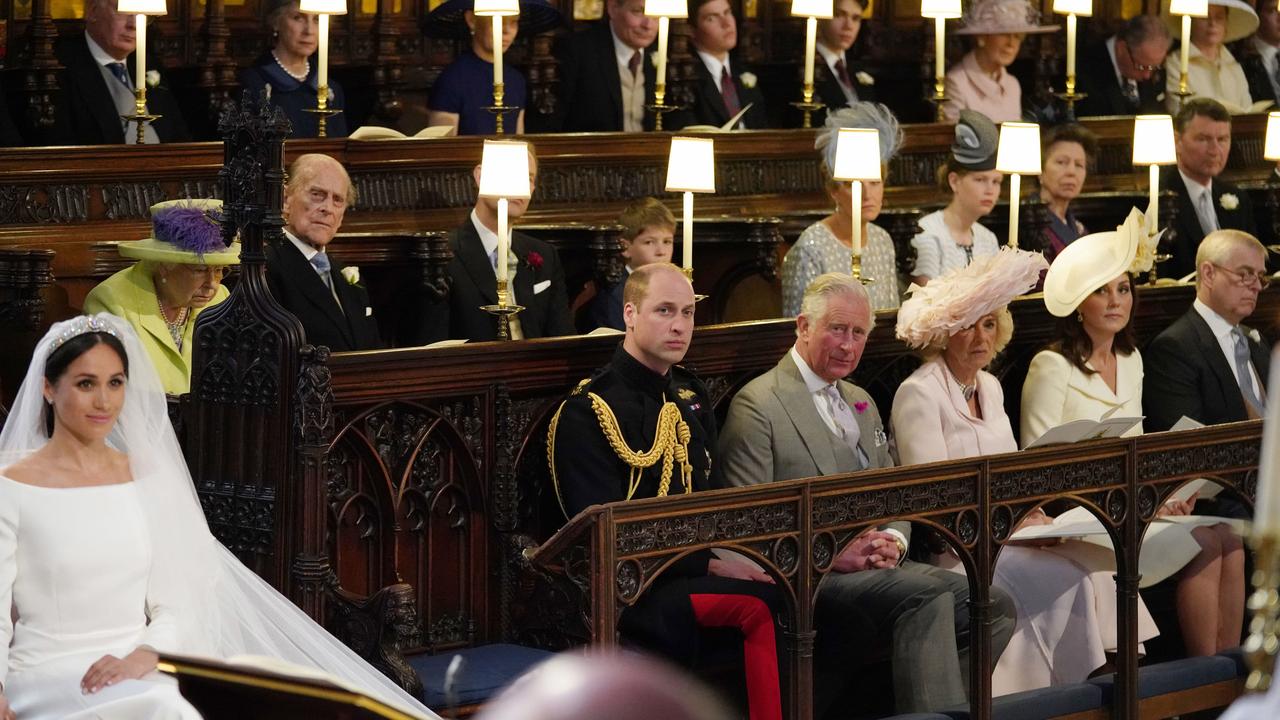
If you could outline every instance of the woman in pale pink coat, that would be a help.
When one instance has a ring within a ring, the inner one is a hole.
[[[1027,0],[978,0],[971,4],[963,19],[963,25],[955,34],[975,37],[973,48],[947,72],[945,80],[948,100],[944,106],[944,114],[953,123],[963,108],[983,113],[996,123],[1021,120],[1023,115],[1020,82],[1006,70],[1016,59],[1026,34],[1040,34],[1058,31],[1057,25],[1039,25],[1039,12]]]

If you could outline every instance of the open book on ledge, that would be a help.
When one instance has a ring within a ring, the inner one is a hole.
[[[360,127],[350,134],[349,139],[356,140],[387,140],[410,139],[427,139],[449,137],[456,135],[456,127],[447,125],[441,126],[429,126],[412,135],[407,135],[395,129],[379,126],[366,125]]]
[[[1085,419],[1069,422],[1050,429],[1034,441],[1026,446],[1027,449],[1057,444],[1075,443],[1085,440],[1120,437],[1143,422],[1143,417],[1105,417],[1097,421]]]

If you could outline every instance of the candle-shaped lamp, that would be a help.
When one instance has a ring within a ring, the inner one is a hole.
[[[1077,18],[1082,16],[1087,17],[1092,16],[1092,0],[1054,0],[1053,7],[1053,12],[1067,15],[1067,65],[1066,92],[1068,96],[1075,96],[1076,66]]]
[[[326,123],[328,114],[332,114],[328,107],[329,86],[328,81],[328,67],[330,20],[330,15],[342,15],[347,13],[347,0],[300,0],[300,12],[318,15],[318,45],[319,59],[317,71],[317,107],[319,130],[318,137],[326,137]]]
[[[135,14],[136,47],[135,52],[135,112],[133,116],[127,116],[136,123],[136,142],[141,145],[144,141],[145,123],[157,117],[148,115],[146,105],[146,72],[147,20],[148,16],[166,15],[166,0],[118,0],[117,11],[120,13]]]
[[[1280,161],[1280,111],[1273,111],[1268,114],[1268,118],[1264,143],[1264,150],[1263,155],[1265,160],[1272,161]]]
[[[1132,163],[1136,166],[1149,166],[1149,208],[1151,208],[1151,231],[1158,231],[1159,166],[1176,164],[1176,157],[1172,119],[1170,115],[1140,115],[1135,117],[1134,127]]]
[[[654,91],[655,121],[655,129],[661,130],[662,115],[667,107],[665,103],[666,68],[668,56],[670,18],[688,18],[688,0],[644,0],[644,15],[658,18],[658,49],[655,57],[656,65],[656,81]]]
[[[1008,246],[1018,248],[1018,235],[1020,192],[1020,179],[1022,175],[1039,175],[1041,171],[1041,150],[1039,125],[1034,123],[1006,122],[1000,125],[996,170],[1010,174],[1009,229]]]
[[[1180,69],[1179,96],[1185,97],[1189,94],[1187,82],[1187,77],[1189,57],[1191,18],[1196,17],[1204,18],[1208,16],[1208,0],[1170,0],[1170,15],[1181,15],[1180,60]]]
[[[527,199],[531,196],[529,148],[527,142],[513,141],[484,140],[482,153],[481,170],[478,196],[497,200],[497,259],[495,273],[498,304],[482,306],[483,310],[498,317],[498,336],[499,340],[508,339],[510,334],[509,325],[510,316],[523,309],[511,302],[508,290],[511,237],[508,219],[508,203],[510,199]]]
[[[959,19],[962,15],[961,0],[921,0],[921,17],[935,19],[935,91],[932,99],[938,107],[939,119],[941,119],[942,105],[946,100],[945,89],[945,20],[950,19]]]
[[[503,25],[505,17],[519,15],[519,0],[474,0],[473,12],[476,17],[491,17],[491,26],[493,49],[493,110],[496,114],[495,129],[497,134],[502,134],[504,130],[503,115],[505,88],[503,69]]]
[[[692,278],[693,260],[692,250],[693,240],[693,193],[715,193],[714,141],[709,138],[677,137],[671,139],[666,186],[667,192],[683,192],[682,230],[683,234],[682,253],[682,266],[687,276]]]
[[[829,19],[833,17],[834,4],[833,0],[792,0],[791,15],[806,18],[806,36],[802,101],[799,105],[804,113],[803,127],[811,127],[810,115],[815,106],[813,98],[814,92],[814,72],[818,18]]]
[[[863,280],[861,270],[861,258],[863,242],[862,229],[862,182],[867,181],[878,181],[882,179],[879,134],[877,129],[861,128],[841,128],[838,133],[833,173],[833,180],[851,183],[851,202],[852,224],[851,249],[852,255],[851,272],[855,279]]]

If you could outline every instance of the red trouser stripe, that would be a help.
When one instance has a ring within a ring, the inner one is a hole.
[[[690,599],[696,621],[705,627],[737,627],[744,635],[743,645],[750,720],[781,720],[782,716],[774,621],[769,607],[762,599],[748,595],[726,594],[691,594]]]

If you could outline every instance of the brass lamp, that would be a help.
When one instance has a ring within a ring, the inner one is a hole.
[[[1195,17],[1204,18],[1208,16],[1208,0],[1170,0],[1169,12],[1173,15],[1181,15],[1180,60],[1180,78],[1178,94],[1181,104],[1190,94],[1187,78],[1189,59],[1191,18]]]
[[[318,44],[319,58],[317,74],[317,108],[306,110],[318,115],[318,137],[327,137],[327,117],[340,113],[342,108],[331,108],[328,104],[329,91],[328,74],[330,15],[342,15],[347,13],[347,0],[300,0],[300,12],[318,15]]]
[[[161,16],[166,14],[166,0],[118,0],[117,12],[135,14],[135,31],[136,35],[134,91],[135,95],[135,106],[133,114],[120,117],[136,124],[136,144],[143,144],[145,140],[145,125],[162,117],[147,113],[146,98],[146,64],[147,16]]]
[[[997,154],[996,170],[1010,175],[1009,227],[1008,247],[1018,248],[1020,192],[1020,179],[1022,175],[1039,175],[1042,169],[1041,160],[1040,127],[1037,123],[1007,122],[1001,124]]]
[[[822,108],[823,104],[814,100],[814,74],[818,18],[829,19],[833,17],[834,0],[792,0],[791,15],[806,18],[806,36],[802,101],[793,104],[803,111],[803,128],[811,128],[811,112]]]
[[[492,22],[493,61],[493,105],[485,109],[495,113],[495,132],[500,135],[504,133],[504,113],[516,108],[504,105],[505,89],[503,70],[503,18],[509,16],[519,16],[519,0],[474,0],[473,14],[478,17],[490,17]]]
[[[682,241],[682,267],[687,277],[692,281],[693,263],[693,193],[715,193],[714,141],[710,138],[676,137],[671,138],[666,185],[666,192],[683,192]]]
[[[509,264],[508,257],[511,251],[511,236],[508,220],[508,203],[510,199],[528,199],[532,195],[529,174],[530,160],[528,143],[520,141],[485,140],[483,145],[480,182],[478,196],[497,199],[497,236],[498,240],[496,270],[497,304],[481,306],[481,309],[498,317],[498,340],[510,340],[510,319],[524,308],[513,303],[509,291]]]
[[[1077,17],[1092,17],[1093,0],[1054,0],[1053,7],[1053,12],[1067,15],[1067,62],[1065,92],[1059,96],[1067,103],[1068,116],[1074,119],[1074,103],[1086,97],[1076,93],[1076,54],[1077,32]]]
[[[1280,582],[1280,401],[1273,400],[1267,406],[1258,471],[1255,510],[1250,541],[1254,549],[1254,571],[1252,581],[1255,588],[1248,601],[1248,608],[1252,613],[1248,636],[1242,648],[1250,669],[1245,688],[1251,692],[1262,692],[1269,689],[1280,643],[1277,636],[1280,629],[1280,595],[1276,592]],[[1269,382],[1280,382],[1280,356],[1273,351]]]
[[[688,0],[644,0],[644,15],[658,18],[658,49],[655,57],[657,66],[656,81],[654,92],[654,104],[648,108],[655,114],[655,130],[662,131],[662,115],[676,108],[665,103],[666,85],[666,68],[668,57],[669,27],[671,18],[688,18]]]
[[[839,128],[832,179],[851,182],[852,233],[851,238],[851,275],[864,284],[873,283],[873,278],[863,276],[861,265],[862,245],[862,182],[867,181],[878,181],[882,179],[879,134],[879,130],[867,128]]]
[[[944,106],[947,99],[945,92],[945,20],[950,19],[959,19],[962,15],[961,0],[921,0],[921,17],[935,19],[935,75],[934,94],[930,99],[936,104],[936,119],[940,122],[945,119]]]

